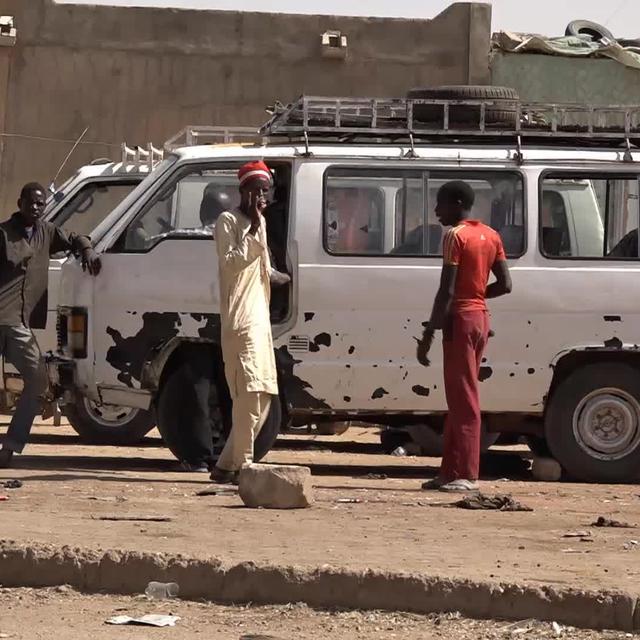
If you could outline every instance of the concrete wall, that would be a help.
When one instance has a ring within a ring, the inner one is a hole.
[[[187,124],[259,124],[265,120],[264,107],[278,99],[284,102],[302,93],[334,95],[403,95],[408,88],[426,84],[487,83],[491,10],[489,4],[457,3],[432,20],[384,19],[65,5],[56,5],[50,0],[0,0],[0,14],[13,15],[19,32],[16,47],[0,49],[0,116],[5,134],[22,134],[40,139],[3,137],[0,171],[2,217],[11,211],[19,185],[34,178],[48,184],[71,144],[48,139],[73,140],[89,125],[88,140],[73,157],[70,169],[99,156],[118,157],[118,145],[125,139],[129,144],[160,143]],[[340,29],[348,38],[348,59],[331,60],[321,56],[320,34],[329,29]],[[9,74],[3,86],[3,69]]]
[[[632,105],[640,105],[640,71],[630,68],[610,59],[575,58],[524,53],[518,54],[496,51],[492,54],[491,67],[492,84],[516,88],[522,100],[549,102],[570,102],[597,105],[615,104]]]

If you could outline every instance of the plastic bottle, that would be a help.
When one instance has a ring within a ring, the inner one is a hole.
[[[179,585],[176,583],[164,583],[152,581],[150,582],[145,590],[145,595],[152,600],[163,600],[177,597],[179,593]]]

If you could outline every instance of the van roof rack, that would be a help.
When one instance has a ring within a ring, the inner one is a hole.
[[[531,103],[518,100],[494,99],[468,99],[462,100],[432,99],[321,97],[304,95],[288,105],[276,104],[272,111],[272,117],[260,128],[260,134],[269,138],[303,139],[306,143],[310,141],[373,139],[392,141],[421,139],[435,142],[463,138],[504,140],[508,136],[517,141],[521,138],[536,138],[548,144],[557,141],[577,143],[600,144],[626,140],[628,148],[632,139],[640,141],[640,105],[628,106],[619,105],[589,106],[577,104],[547,103]]]
[[[165,142],[164,149],[169,152],[179,147],[212,144],[236,144],[247,143],[252,144],[261,143],[262,139],[259,134],[258,127],[245,127],[207,126],[208,125],[197,126],[191,125],[184,128]]]
[[[148,143],[146,147],[134,146],[136,147],[129,147],[123,142],[121,146],[121,150],[122,156],[121,160],[122,164],[133,165],[139,167],[147,166],[150,172],[161,161],[163,160],[164,154],[163,150],[156,148],[152,143]]]

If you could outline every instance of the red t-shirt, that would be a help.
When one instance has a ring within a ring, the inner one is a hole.
[[[506,256],[500,236],[495,230],[476,220],[464,220],[458,225],[452,228],[446,233],[443,244],[444,265],[454,265],[458,267],[453,301],[451,310],[456,312],[483,310],[487,309],[485,295],[491,269],[496,262],[506,260]]]

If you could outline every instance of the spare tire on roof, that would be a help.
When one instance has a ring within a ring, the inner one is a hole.
[[[516,107],[515,102],[519,100],[519,95],[515,89],[506,87],[478,85],[452,85],[411,89],[407,95],[408,99],[418,100],[422,99],[445,100],[490,100],[493,104],[485,105],[485,124],[514,126],[516,122]],[[451,105],[449,109],[449,125],[452,129],[460,125],[472,125],[479,126],[481,109],[480,105]],[[432,104],[415,104],[413,110],[415,120],[419,122],[444,125],[444,105]]]
[[[587,35],[591,37],[594,41],[598,42],[605,38],[614,42],[615,38],[610,30],[600,24],[587,20],[575,20],[570,22],[565,31],[565,36],[574,36],[578,37]]]

